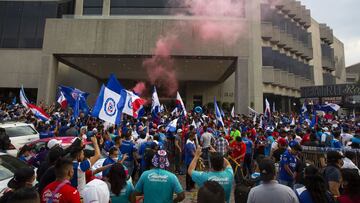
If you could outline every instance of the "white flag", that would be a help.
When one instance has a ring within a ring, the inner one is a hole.
[[[234,117],[235,117],[235,110],[233,105],[231,112],[231,116]]]

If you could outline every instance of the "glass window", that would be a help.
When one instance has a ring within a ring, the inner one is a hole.
[[[0,158],[0,181],[13,177],[14,173],[18,168],[22,168],[29,167],[27,164],[21,161],[16,158],[12,157],[8,155],[1,155]]]
[[[36,2],[24,2],[21,21],[19,36],[19,47],[27,48],[31,48],[36,47],[36,34],[39,15],[40,3]]]
[[[17,48],[18,46],[18,38],[21,20],[21,15],[23,7],[23,2],[7,2],[6,10],[5,19],[3,26],[3,36],[2,47],[7,48]]]
[[[102,15],[103,1],[104,0],[84,0],[83,13],[85,15]]]
[[[5,128],[6,134],[10,137],[16,137],[30,135],[35,135],[38,133],[30,126],[19,126],[15,127]]]

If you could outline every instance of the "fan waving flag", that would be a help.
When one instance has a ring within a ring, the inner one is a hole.
[[[217,122],[218,127],[220,124],[224,127],[224,123],[222,118],[221,113],[218,106],[216,100],[216,96],[214,99],[214,106],[215,114]]]
[[[34,115],[36,118],[40,119],[45,122],[46,120],[47,122],[50,118],[50,117],[44,110],[37,106],[29,103],[27,105],[28,107]]]
[[[187,114],[186,109],[179,93],[180,92],[177,92],[176,105],[178,108],[178,110],[181,110],[179,111],[184,113],[183,114],[186,118]]]
[[[84,112],[84,113],[88,113],[89,108],[86,102],[86,100],[89,95],[89,93],[87,93],[75,88],[64,86],[59,86],[60,90],[64,95],[67,101],[67,104],[73,109],[74,113],[74,118],[76,118],[79,116],[80,110]]]
[[[156,88],[155,86],[153,91],[152,98],[152,105],[151,109],[152,117],[158,124],[159,120],[160,119],[158,114],[160,113],[162,108],[161,107],[160,103],[156,89]]]
[[[59,97],[58,97],[57,101],[60,105],[62,109],[66,109],[67,105],[67,101],[63,93],[61,92],[63,91],[59,91],[60,93]]]
[[[21,86],[20,92],[20,96],[19,94],[21,104],[26,108],[28,108],[27,104],[30,103],[25,94],[25,92],[23,86]]]

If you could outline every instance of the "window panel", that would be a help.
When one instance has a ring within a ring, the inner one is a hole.
[[[3,36],[3,40],[2,47],[5,48],[17,48],[18,46],[18,41],[19,31],[21,20],[21,16],[22,12],[23,4],[22,2],[7,2],[5,18],[4,24]]]

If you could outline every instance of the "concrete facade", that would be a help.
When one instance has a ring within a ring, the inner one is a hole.
[[[73,17],[46,19],[42,49],[35,50],[9,49],[0,49],[0,71],[0,87],[19,87],[22,83],[25,87],[38,88],[38,101],[54,102],[58,84],[73,86],[91,93],[89,102],[93,103],[102,84],[112,72],[121,80],[148,80],[144,70],[141,66],[143,59],[153,54],[153,50],[159,36],[167,35],[169,29],[175,29],[182,47],[172,50],[178,76],[187,108],[194,108],[194,96],[201,96],[203,105],[214,101],[214,95],[220,102],[235,103],[236,111],[240,113],[248,113],[248,105],[261,113],[263,109],[264,94],[271,95],[276,101],[276,108],[282,110],[290,110],[293,100],[300,98],[300,86],[323,85],[324,73],[322,55],[322,41],[331,44],[327,39],[332,35],[327,27],[323,27],[310,17],[310,11],[296,1],[286,0],[277,2],[264,0],[245,0],[245,18],[211,19],[215,21],[231,21],[232,25],[244,28],[240,36],[234,44],[227,44],[225,38],[215,42],[206,42],[199,39],[197,22],[208,18],[195,16],[153,15],[111,15],[111,0],[103,0],[102,16],[83,16],[83,0],[76,0]],[[336,82],[343,82],[345,77],[343,43],[334,37],[331,45],[334,50],[335,66],[330,74],[336,78]],[[273,20],[274,16],[291,26],[293,30],[283,30],[282,25]],[[265,51],[271,51],[271,64],[265,64],[270,59],[265,57]],[[301,32],[304,38],[296,38],[297,32]],[[265,12],[272,12],[271,16],[265,16]],[[179,29],[180,24],[188,29]]]

